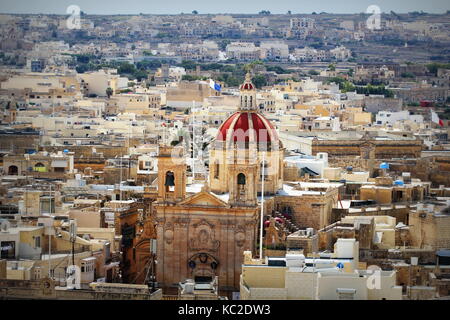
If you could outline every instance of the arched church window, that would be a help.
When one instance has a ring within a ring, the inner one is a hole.
[[[252,107],[253,103],[253,99],[252,98],[254,97],[250,96],[250,102],[249,106]]]
[[[247,96],[245,96],[244,99],[245,103],[244,104],[245,108],[247,108]]]
[[[174,173],[170,171],[167,171],[165,177],[165,182],[166,192],[169,191],[174,191],[175,184],[175,180]]]
[[[239,173],[237,177],[237,181],[238,185],[245,185],[246,183],[246,178],[244,174],[243,173]]]

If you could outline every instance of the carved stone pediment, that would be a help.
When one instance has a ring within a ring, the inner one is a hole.
[[[178,205],[182,206],[201,207],[228,207],[228,204],[220,199],[216,196],[209,192],[205,191],[202,191],[186,199],[178,204]]]

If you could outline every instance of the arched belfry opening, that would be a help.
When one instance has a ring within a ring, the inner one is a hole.
[[[171,171],[167,171],[165,177],[165,184],[166,192],[173,192],[175,189],[175,177],[173,172]]]
[[[246,178],[245,174],[241,173],[240,172],[237,176],[237,191],[238,199],[243,199],[243,198],[245,195]]]

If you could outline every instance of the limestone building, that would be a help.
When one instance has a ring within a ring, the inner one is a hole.
[[[158,249],[157,280],[162,286],[173,286],[186,279],[209,282],[217,276],[220,289],[236,291],[239,285],[243,254],[245,250],[255,251],[258,232],[258,193],[261,193],[263,179],[265,184],[264,194],[275,194],[282,186],[282,174],[283,156],[274,127],[257,111],[256,90],[248,75],[245,82],[241,85],[239,110],[228,118],[221,126],[213,145],[210,157],[210,174],[209,181],[200,192],[186,198],[186,164],[180,148],[160,146],[158,161],[158,197],[154,207],[156,216]]]

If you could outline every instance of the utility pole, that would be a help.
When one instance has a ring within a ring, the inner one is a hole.
[[[77,230],[77,225],[75,220],[70,220],[69,230],[70,236],[70,240],[72,244],[72,265],[75,265],[75,245]]]
[[[195,123],[194,118],[194,114],[195,100],[193,100],[193,104],[191,109],[191,113],[192,131],[192,143],[191,141],[192,147],[192,156],[191,160],[193,181],[194,183],[195,177],[195,140],[194,142],[195,136],[195,132],[194,127]]]
[[[312,300],[315,300],[315,296],[316,290],[315,285],[316,269],[316,260],[315,258],[316,254],[314,251],[313,256],[313,275],[312,273],[313,279],[313,284],[312,288],[313,292],[311,293],[313,293]]]
[[[260,227],[260,258],[262,261],[263,255],[263,239],[264,219],[264,190],[265,170],[265,152],[263,152],[262,157],[262,169],[261,176],[262,180],[261,185],[261,206]]]
[[[122,193],[121,189],[122,177],[122,154],[120,157],[120,174],[119,189],[119,198],[121,202],[122,200]]]
[[[52,278],[51,269],[51,235],[49,232],[49,254],[48,258],[49,272],[49,278]],[[52,208],[52,204],[51,189],[51,185],[50,183],[49,206],[50,216],[51,218]]]

